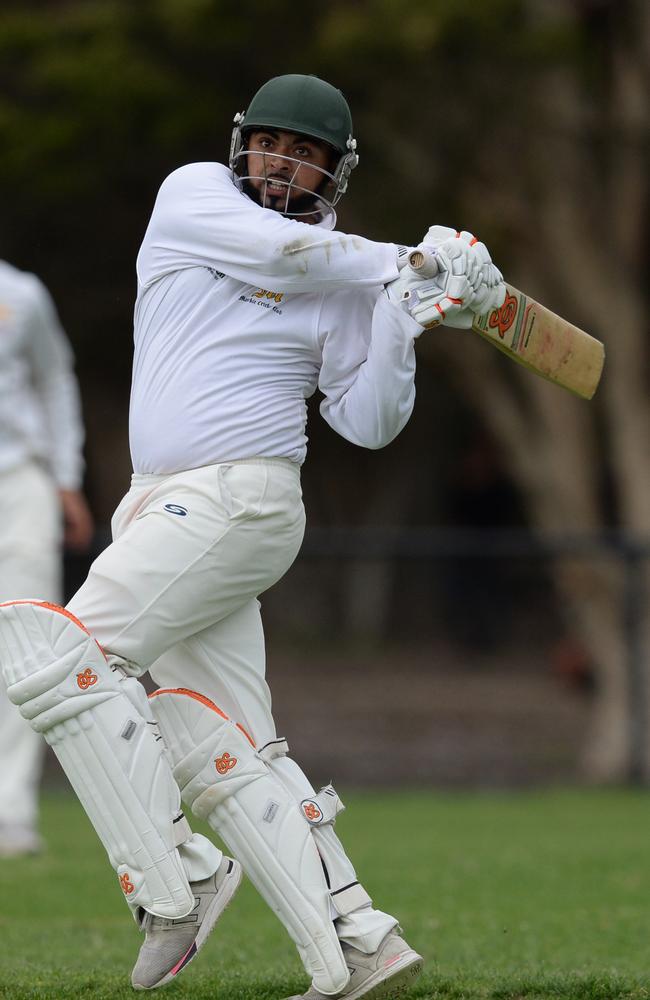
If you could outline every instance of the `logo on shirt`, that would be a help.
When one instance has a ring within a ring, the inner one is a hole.
[[[264,289],[257,289],[253,294],[253,298],[262,299],[275,300],[276,303],[280,303],[284,297],[284,293],[279,293],[271,291]]]
[[[282,314],[282,310],[277,305],[282,302],[284,297],[284,293],[270,291],[262,288],[258,288],[252,293],[248,295],[240,295],[239,301],[269,309],[278,314]]]

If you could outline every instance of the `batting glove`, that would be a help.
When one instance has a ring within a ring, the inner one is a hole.
[[[423,327],[428,328],[444,323],[454,325],[448,322],[463,311],[463,299],[461,293],[466,293],[466,282],[441,270],[435,277],[424,277],[407,265],[401,271],[399,277],[387,283],[385,287],[389,299],[397,304]],[[468,324],[462,323],[471,327],[471,313]]]
[[[455,311],[444,320],[446,325],[471,328],[473,315],[479,315],[500,307],[505,299],[506,289],[502,274],[493,263],[486,246],[471,233],[437,225],[430,227],[421,244],[422,248],[436,255],[439,265],[449,275],[447,288],[452,289],[452,278],[464,278],[467,284],[464,288],[463,309]],[[454,291],[448,291],[448,296],[456,298]]]

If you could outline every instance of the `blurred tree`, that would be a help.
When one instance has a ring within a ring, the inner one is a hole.
[[[540,56],[518,76],[511,96],[474,148],[473,166],[461,175],[463,216],[501,251],[498,256],[511,281],[607,342],[608,357],[603,385],[594,404],[586,405],[505,363],[481,343],[459,343],[456,336],[422,344],[427,356],[444,349],[458,386],[502,444],[512,473],[525,496],[532,524],[551,533],[593,531],[614,524],[647,540],[650,530],[649,378],[647,261],[650,194],[650,7],[642,2],[529,3],[527,30],[540,46]],[[642,778],[650,779],[646,726],[644,762],[631,759],[631,696],[625,623],[625,580],[620,567],[607,560],[567,558],[557,562],[555,579],[567,620],[597,670],[592,726],[584,756],[585,771],[595,780],[626,779],[641,762]],[[644,700],[650,691],[650,619],[645,602]],[[633,712],[646,721],[648,705],[636,705]],[[533,128],[521,128],[522,111],[533,121]]]
[[[584,404],[522,371],[469,335],[444,330],[420,339],[419,355],[432,369],[418,379],[436,399],[419,402],[415,417],[396,445],[368,461],[314,423],[321,449],[336,453],[338,491],[327,477],[329,503],[342,519],[436,520],[441,510],[432,469],[446,466],[455,443],[449,380],[496,440],[535,525],[548,531],[588,531],[614,524],[648,536],[649,521],[647,288],[644,283],[648,236],[650,10],[644,0],[410,0],[337,0],[298,8],[291,0],[252,0],[244,8],[222,0],[23,0],[5,3],[0,18],[0,186],[4,193],[0,253],[42,274],[57,294],[80,361],[90,428],[92,485],[99,515],[106,518],[129,477],[125,425],[130,369],[133,262],[158,184],[166,173],[184,161],[226,157],[231,118],[264,79],[281,72],[315,72],[337,83],[350,99],[360,142],[361,167],[341,211],[341,227],[379,239],[416,243],[434,221],[478,231],[512,282],[608,342],[608,361],[603,385],[594,403]],[[584,764],[594,779],[615,779],[629,774],[628,717],[621,578],[609,565],[571,559],[557,563],[556,585],[569,621],[598,669],[593,727]],[[391,596],[384,577],[373,615],[384,615]],[[350,492],[361,471],[365,481],[351,511]],[[312,491],[318,510],[319,472],[314,466]],[[357,567],[349,594],[362,594]]]

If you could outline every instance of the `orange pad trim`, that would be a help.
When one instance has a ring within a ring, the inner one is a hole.
[[[90,632],[78,618],[66,609],[54,603],[44,601],[26,600],[19,600],[0,603],[0,607],[8,607],[16,605],[32,605],[45,608],[68,618],[86,634],[93,638]],[[95,638],[95,642],[104,659],[107,659],[106,654],[99,643]]]
[[[0,603],[0,607],[7,607],[15,605],[21,605],[28,604],[49,609],[65,616],[71,620],[87,634],[90,635],[88,629],[70,612],[64,608],[56,604],[44,601],[26,600],[17,600]]]
[[[229,716],[225,713],[210,699],[190,689],[184,688],[174,688],[170,689],[158,689],[149,695],[150,700],[161,694],[176,694],[188,696],[198,701],[208,708],[214,711],[221,717],[226,720],[231,721]],[[243,733],[254,749],[256,746],[250,735],[241,724],[235,723],[236,727]]]

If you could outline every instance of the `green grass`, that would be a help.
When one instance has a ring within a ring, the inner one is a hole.
[[[506,1000],[650,1000],[650,799],[639,791],[568,791],[518,794],[361,793],[344,796],[348,807],[337,827],[377,905],[398,915],[410,943],[426,956],[426,973],[408,998]],[[7,1000],[89,998],[120,1000],[135,997],[128,979],[141,940],[98,842],[75,800],[64,794],[44,800],[42,821],[49,851],[39,858],[0,863],[0,999]],[[279,924],[246,883],[198,959],[163,995],[170,1000],[278,1000],[307,986],[293,946]]]

